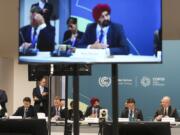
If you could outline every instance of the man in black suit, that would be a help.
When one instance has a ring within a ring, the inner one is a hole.
[[[55,119],[56,120],[60,120],[61,118],[65,118],[66,112],[65,108],[63,108],[63,102],[62,104],[63,100],[59,97],[57,95],[54,99],[54,105],[55,106],[51,107],[51,117]]]
[[[4,117],[6,112],[7,112],[6,104],[8,100],[6,93],[4,90],[0,89],[0,117]]]
[[[47,116],[48,112],[48,88],[46,87],[47,81],[46,83],[46,79],[47,78],[43,77],[39,79],[39,86],[37,86],[37,87],[33,89],[33,95],[34,103],[34,107],[37,113],[38,112],[44,112]]]
[[[55,40],[55,28],[49,25],[50,26],[46,25],[46,24],[41,12],[41,9],[37,7],[32,7],[31,10],[31,14],[30,19],[31,21],[30,25],[25,26],[20,29],[19,34],[19,50],[20,54],[23,54],[25,50],[29,50],[27,49],[32,48],[38,49],[41,51],[52,51],[54,50]]]
[[[178,113],[176,108],[173,108],[171,105],[171,100],[169,96],[164,96],[161,101],[161,107],[155,112],[154,119],[156,121],[162,121],[160,120],[164,117],[174,117],[177,122],[179,119]]]
[[[141,120],[142,122],[143,118],[143,115],[141,110],[136,107],[134,98],[130,98],[126,100],[126,108],[122,111],[121,116],[123,118],[129,118],[131,122],[131,120],[136,120],[138,121]]]
[[[49,25],[50,25],[50,21],[53,10],[53,6],[49,3],[48,4],[47,0],[40,0],[39,2],[32,5],[31,8],[34,7],[39,7],[41,9],[43,17],[44,17],[45,21],[46,24]]]
[[[74,104],[72,100],[70,104],[71,109],[68,110],[68,118],[71,120],[75,119],[74,118],[74,106],[73,108]],[[81,120],[85,119],[84,118],[83,114],[81,110],[79,110],[79,119]]]
[[[81,41],[80,42],[78,47],[83,48],[102,49],[106,49],[108,54],[115,55],[125,55],[129,54],[129,44],[124,33],[123,27],[122,25],[111,22],[110,17],[111,10],[108,4],[97,4],[93,9],[93,16],[96,22],[88,25],[84,34]]]
[[[94,97],[90,100],[91,106],[88,107],[86,111],[84,116],[87,117],[95,117],[93,118],[99,117],[99,112],[101,108],[100,106],[100,102],[98,98]]]
[[[31,104],[31,99],[29,97],[25,97],[23,100],[23,106],[19,107],[13,115],[14,116],[22,116],[24,118],[31,118],[36,117],[36,114],[34,108]]]
[[[64,44],[68,44],[72,46],[72,47],[76,47],[81,39],[83,35],[83,32],[79,31],[77,28],[77,19],[73,17],[69,17],[67,21],[68,30],[64,33],[63,42]]]
[[[154,49],[156,56],[159,50],[161,53],[162,49],[162,26],[161,28],[155,31],[154,36]]]

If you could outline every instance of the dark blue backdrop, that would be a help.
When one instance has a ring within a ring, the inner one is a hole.
[[[119,23],[123,25],[127,36],[130,42],[132,43],[130,47],[131,49],[131,53],[135,54],[146,55],[154,55],[153,40],[154,31],[160,28],[161,24],[161,0],[95,0],[72,0],[71,3],[71,15],[74,16],[78,16],[93,21],[92,14],[92,9],[96,4],[101,3],[108,3],[111,7],[112,11],[111,16],[112,21]]]

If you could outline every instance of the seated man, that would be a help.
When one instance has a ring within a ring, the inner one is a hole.
[[[20,29],[19,47],[20,45],[19,50],[20,54],[26,54],[26,51],[31,48],[39,49],[41,51],[52,51],[54,50],[55,38],[55,28],[49,25],[46,25],[45,21],[41,13],[41,9],[40,9],[37,7],[32,7],[31,10],[31,14],[30,19],[31,24],[23,27]]]
[[[72,47],[76,47],[83,35],[83,32],[82,32],[77,29],[77,19],[73,17],[69,17],[67,21],[68,30],[64,33],[63,43],[66,44],[68,44],[72,46]]]
[[[0,118],[5,116],[5,115],[7,111],[6,104],[8,100],[6,92],[4,90],[0,89]]]
[[[176,108],[172,108],[171,104],[171,100],[170,97],[166,96],[164,96],[161,101],[161,105],[159,109],[155,112],[154,119],[156,121],[162,121],[160,120],[164,117],[173,117],[176,119],[174,120],[179,120],[179,118]]]
[[[31,118],[36,117],[36,113],[33,106],[31,104],[31,99],[29,97],[25,97],[23,100],[23,106],[19,107],[13,115],[14,116],[22,116],[24,118]]]
[[[111,10],[108,4],[97,4],[93,9],[93,13],[92,11],[93,17],[96,22],[88,25],[84,34],[78,46],[79,48],[83,48],[102,49],[106,49],[108,54],[115,55],[125,55],[129,54],[129,44],[124,33],[124,30],[122,25],[111,22],[110,16]]]
[[[136,107],[134,98],[130,98],[126,100],[126,108],[122,111],[121,116],[123,118],[129,118],[130,120],[130,121],[134,119],[135,120],[143,120],[143,115],[141,110]]]
[[[54,99],[54,104],[52,108],[51,106],[51,117],[56,120],[61,120],[59,119],[65,118],[66,112],[66,111],[63,107],[63,103],[62,105],[60,97],[56,96]]]
[[[73,120],[74,116],[74,114],[73,105],[74,107],[73,102],[72,100],[70,104],[71,109],[68,110],[68,119]],[[83,114],[81,110],[79,110],[79,119],[81,120],[85,119],[84,118]]]
[[[91,104],[92,105],[88,107],[85,113],[85,117],[95,117],[93,118],[99,117],[99,112],[101,108],[100,106],[100,102],[98,98],[93,97],[90,101]]]

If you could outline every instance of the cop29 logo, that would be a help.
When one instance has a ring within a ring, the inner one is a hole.
[[[140,82],[143,87],[147,87],[151,85],[151,79],[149,77],[143,76],[140,81]]]
[[[106,76],[102,76],[100,77],[99,77],[98,81],[100,86],[103,87],[109,87],[111,84],[111,78]]]

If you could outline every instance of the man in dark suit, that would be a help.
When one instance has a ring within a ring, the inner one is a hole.
[[[93,16],[96,22],[88,25],[84,34],[81,41],[80,42],[78,47],[83,48],[102,49],[106,49],[109,54],[114,55],[125,55],[129,54],[129,44],[124,33],[123,27],[122,25],[111,22],[110,17],[111,10],[108,4],[97,4],[93,9]]]
[[[29,97],[25,97],[23,100],[23,106],[19,107],[13,115],[14,116],[22,116],[24,118],[31,118],[36,117],[36,114],[34,108],[31,104],[31,99]]]
[[[0,117],[4,117],[6,112],[7,112],[6,104],[8,100],[6,93],[4,90],[0,89]]]
[[[161,101],[161,107],[155,112],[154,119],[156,121],[162,121],[160,120],[164,117],[174,117],[177,122],[179,119],[178,113],[176,108],[173,108],[171,105],[171,101],[170,97],[166,96],[164,96]]]
[[[32,5],[31,7],[39,7],[41,9],[42,13],[43,16],[47,25],[50,25],[50,21],[53,10],[53,6],[49,3],[48,4],[47,0],[40,0],[39,2]]]
[[[64,33],[63,42],[64,44],[68,44],[72,46],[72,47],[76,47],[81,39],[83,35],[83,32],[79,31],[77,28],[77,19],[73,17],[69,17],[67,21],[68,30]]]
[[[134,120],[141,120],[142,122],[143,118],[143,115],[141,110],[136,107],[134,98],[130,98],[126,100],[126,108],[122,111],[121,116],[123,118],[128,118],[131,120],[129,121]]]
[[[68,119],[73,120],[74,118],[74,106],[73,108],[74,104],[72,100],[70,104],[71,109],[68,110]],[[81,120],[85,119],[84,118],[83,114],[81,110],[79,110],[79,119]]]
[[[162,26],[161,28],[155,31],[154,36],[154,49],[156,56],[157,54],[157,52],[160,51],[161,53],[162,49]]]
[[[31,10],[31,18],[30,16],[31,21],[30,25],[25,26],[20,29],[19,36],[19,52],[22,53],[23,53],[23,51],[28,49],[31,48],[35,48],[40,50],[41,51],[52,51],[54,50],[55,40],[55,28],[49,25],[50,26],[46,25],[46,24],[41,12],[41,11],[42,10],[37,7],[32,7]]]
[[[51,107],[51,117],[55,119],[56,120],[63,118],[65,118],[66,113],[66,109],[64,108],[63,107],[63,103],[61,103],[61,101],[64,102],[63,101],[60,97],[56,96],[54,99],[54,105],[55,106]]]
[[[87,117],[99,117],[99,112],[101,108],[100,106],[100,102],[98,98],[94,97],[90,100],[91,106],[88,107],[86,111],[84,116]]]
[[[47,116],[48,112],[48,88],[46,87],[47,81],[46,83],[46,79],[47,78],[43,77],[39,79],[39,86],[37,86],[37,87],[33,89],[33,95],[34,103],[34,107],[37,113],[38,112],[44,112]]]

